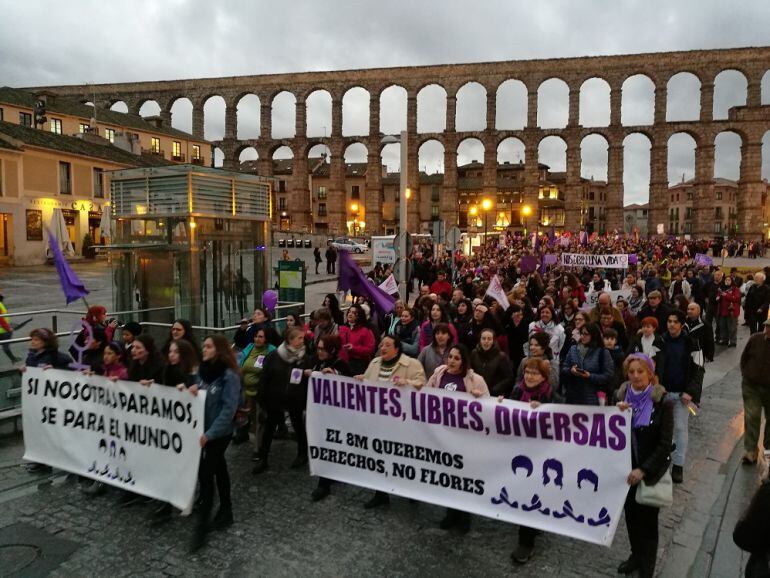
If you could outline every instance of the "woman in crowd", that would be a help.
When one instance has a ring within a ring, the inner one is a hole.
[[[153,339],[150,335],[144,334],[140,334],[134,341],[131,350],[131,359],[128,366],[128,380],[143,383],[158,382],[161,378],[163,367]]]
[[[266,330],[267,341],[276,346],[281,340],[280,336],[274,328],[268,312],[264,307],[258,307],[254,309],[251,321],[247,331],[248,341],[253,343],[253,337],[257,330],[262,329]]]
[[[566,273],[566,283],[571,289],[571,297],[577,300],[578,306],[579,308],[585,301],[585,288],[578,278],[574,273]]]
[[[124,349],[124,358],[129,358],[130,349],[135,338],[142,333],[142,326],[136,322],[131,321],[126,323],[122,326],[120,335],[122,340],[122,345]],[[113,339],[115,337],[113,333]]]
[[[401,342],[403,352],[411,357],[416,358],[419,354],[420,350],[419,343],[420,329],[417,321],[414,316],[413,310],[409,308],[403,308],[400,315],[400,319],[393,330],[390,334],[398,336]]]
[[[632,431],[632,442],[631,447],[632,469],[627,479],[630,489],[626,498],[624,510],[631,549],[631,556],[617,568],[620,574],[630,574],[638,570],[643,578],[653,578],[658,544],[658,518],[659,508],[640,504],[635,499],[641,481],[648,486],[654,486],[668,470],[673,437],[674,421],[673,400],[666,400],[664,388],[658,384],[653,361],[644,354],[636,353],[630,355],[623,364],[628,381],[621,386],[616,395],[618,407],[623,410],[631,409]]]
[[[634,313],[630,310],[628,301],[622,298],[617,300],[616,305],[621,314],[622,321],[624,325],[627,337],[634,335],[638,329],[638,319]]]
[[[628,304],[630,310],[632,314],[636,316],[645,304],[644,290],[638,285],[636,285],[631,288],[631,296],[629,297]]]
[[[92,335],[94,331],[101,330],[104,336],[103,342],[105,343],[113,340],[115,330],[118,326],[117,320],[107,320],[107,310],[104,306],[96,305],[88,309],[83,321],[89,325],[91,330]],[[87,333],[84,328],[77,336],[74,343],[69,350],[73,358],[77,358],[78,353],[77,346],[82,348],[85,344],[87,339]]]
[[[191,344],[200,359],[200,349],[195,339],[193,330],[190,321],[185,319],[176,319],[173,323],[171,328],[169,337],[163,346],[161,352],[164,357],[167,356],[170,343],[174,340],[184,340]]]
[[[448,324],[438,324],[433,332],[433,339],[431,344],[421,350],[418,356],[418,360],[421,364],[424,370],[426,375],[432,375],[436,368],[445,364],[450,348],[454,343]]]
[[[625,327],[621,321],[615,320],[611,309],[607,307],[603,307],[599,313],[600,329],[603,335],[606,329],[613,329],[617,334],[617,344],[624,352],[628,347],[628,341]]]
[[[198,522],[192,544],[192,550],[196,551],[204,545],[207,533],[212,529],[224,529],[233,523],[230,480],[225,457],[225,452],[230,442],[234,428],[234,417],[241,398],[240,374],[235,357],[226,337],[220,334],[214,334],[204,340],[202,350],[202,359],[198,369],[199,384],[188,388],[195,395],[199,389],[206,391],[204,415],[204,431],[199,441],[202,449],[199,471],[200,495],[199,499]],[[213,502],[215,480],[219,499],[219,509],[211,522],[210,519]]]
[[[275,429],[284,418],[284,412],[288,411],[291,422],[297,438],[297,455],[290,467],[297,470],[307,464],[307,440],[303,414],[306,402],[307,380],[303,372],[307,365],[304,329],[297,327],[287,329],[284,342],[265,358],[262,372],[257,385],[257,401],[267,413],[267,418],[253,473],[260,474],[268,469],[268,459]]]
[[[161,372],[161,377],[159,382],[167,386],[177,387],[178,386],[189,387],[196,383],[196,374],[200,359],[197,352],[190,342],[181,338],[180,340],[172,340],[169,346],[165,364]]]
[[[440,323],[447,324],[451,333],[452,333],[453,341],[457,342],[457,335],[455,329],[449,321],[449,317],[444,307],[437,303],[433,303],[429,312],[429,318],[420,326],[420,332],[419,345],[420,349],[427,347],[432,341],[433,332],[436,326]]]
[[[498,323],[490,311],[488,306],[483,301],[478,300],[473,309],[473,317],[470,324],[467,327],[464,334],[458,336],[459,342],[465,346],[469,351],[475,348],[478,344],[481,333],[484,329],[493,329],[497,335],[498,331]]]
[[[341,349],[341,341],[337,335],[330,335],[319,339],[315,352],[309,368],[305,370],[305,377],[309,378],[312,373],[320,371],[325,374],[348,376],[350,375],[349,366],[338,357]],[[311,494],[312,501],[320,501],[330,494],[332,480],[327,478],[319,477],[318,484]]]
[[[394,302],[393,309],[384,316],[381,321],[380,332],[382,334],[395,334],[397,325],[398,325],[401,319],[401,315],[405,308],[405,305],[403,301],[399,299]]]
[[[474,372],[470,364],[470,357],[466,348],[459,344],[451,347],[446,364],[436,369],[427,382],[426,387],[440,388],[447,391],[466,392],[476,397],[489,397],[489,390],[482,376]],[[471,513],[447,508],[445,517],[440,523],[440,528],[445,530],[456,528],[460,533],[465,534],[470,530]]]
[[[665,345],[661,336],[657,334],[658,325],[658,321],[654,316],[646,317],[641,320],[641,328],[638,335],[631,340],[627,353],[629,355],[636,353],[642,353],[648,356],[654,361],[656,374],[660,377],[664,375],[665,365]]]
[[[508,352],[512,368],[517,368],[524,357],[524,347],[528,340],[528,329],[529,323],[525,318],[525,313],[522,307],[518,303],[514,303],[509,309],[508,315],[505,326],[505,330],[507,334]]]
[[[341,356],[343,360],[347,362],[354,374],[363,373],[374,355],[376,346],[375,335],[367,324],[366,314],[360,305],[354,304],[347,310],[347,325],[340,326],[339,333],[342,344]]]
[[[519,364],[516,373],[516,382],[523,380],[524,371],[527,362],[532,359],[541,359],[549,362],[549,376],[548,381],[555,390],[559,390],[560,379],[559,372],[558,363],[554,358],[553,353],[550,348],[550,337],[544,333],[536,333],[531,336],[528,342],[529,355],[524,358]]]
[[[459,336],[467,334],[470,325],[473,317],[473,308],[472,303],[468,298],[464,298],[457,303],[455,313],[452,318],[452,322],[459,339]]]
[[[568,404],[585,405],[600,405],[600,397],[606,397],[606,390],[612,379],[614,372],[614,365],[610,354],[604,346],[600,330],[596,324],[592,323],[587,325],[580,330],[580,341],[571,347],[567,355],[561,362],[561,383]]]
[[[577,313],[577,307],[575,301],[570,298],[562,304],[560,315],[559,314],[560,323],[564,329],[565,339],[567,335],[570,335],[575,326],[575,317]]]
[[[255,448],[259,447],[262,436],[266,416],[257,403],[257,388],[263,369],[266,357],[276,349],[272,344],[268,343],[265,329],[258,329],[255,334],[253,341],[240,353],[239,362],[243,378],[243,384],[246,406],[249,411],[249,422],[239,429],[233,440],[234,445],[248,441],[250,430],[255,432]]]
[[[550,403],[555,400],[551,383],[549,381],[551,373],[550,363],[544,359],[533,358],[526,361],[524,365],[523,378],[516,384],[510,397],[515,400],[529,403],[531,408],[535,409],[544,403]],[[535,538],[538,533],[535,529],[520,525],[518,535],[518,547],[511,555],[511,559],[518,564],[525,564],[533,556]],[[499,396],[498,400],[502,402],[503,396]]]
[[[564,328],[556,322],[556,316],[553,307],[547,305],[539,308],[538,313],[538,320],[531,322],[528,330],[530,337],[535,333],[543,332],[549,335],[550,339],[550,346],[554,356],[558,359],[560,353],[565,340]]]
[[[342,326],[344,322],[344,317],[340,307],[339,301],[336,295],[332,293],[330,293],[325,296],[322,306],[328,310],[334,323],[339,326]]]
[[[103,351],[103,363],[99,374],[114,381],[119,380],[124,380],[128,379],[128,371],[124,361],[124,351],[120,344],[114,341],[106,344]]]
[[[717,291],[717,322],[719,326],[717,333],[722,339],[715,342],[716,344],[727,345],[731,347],[737,347],[737,319],[740,313],[740,309],[741,297],[739,288],[735,285],[732,276],[728,275],[724,277],[723,284]]]
[[[494,331],[490,329],[484,329],[481,334],[479,344],[471,353],[470,360],[470,366],[476,373],[482,377],[490,389],[491,395],[509,395],[514,385],[511,363],[507,355],[499,349]]]
[[[355,375],[356,379],[380,382],[390,382],[397,386],[408,385],[419,388],[425,383],[426,379],[425,373],[419,361],[402,353],[400,339],[395,336],[384,336],[380,343],[379,351],[380,355],[372,360],[363,375]],[[382,491],[377,490],[372,498],[363,505],[365,509],[377,508],[389,504],[389,495]]]
[[[580,332],[590,321],[588,312],[583,311],[579,311],[575,314],[574,323],[574,327],[570,333],[565,334],[565,341],[560,354],[560,358],[564,357],[572,346],[579,342],[580,338]]]

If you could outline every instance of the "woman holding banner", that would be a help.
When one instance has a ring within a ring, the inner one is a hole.
[[[199,519],[191,547],[192,551],[196,551],[204,545],[207,533],[212,529],[223,529],[233,523],[230,480],[225,457],[225,452],[230,442],[234,429],[234,416],[240,402],[241,392],[241,382],[240,371],[228,340],[224,335],[216,334],[205,338],[202,349],[202,359],[198,371],[200,383],[189,388],[190,392],[196,396],[198,389],[206,391],[204,418],[204,432],[199,439],[202,450],[199,471],[200,496]],[[215,479],[219,498],[219,509],[212,522],[210,516],[213,503]]]
[[[636,353],[629,356],[623,364],[628,381],[621,386],[616,395],[617,405],[621,410],[631,409],[632,429],[632,469],[627,479],[630,488],[624,507],[626,523],[631,547],[631,556],[617,568],[620,574],[631,574],[638,569],[642,578],[653,578],[658,544],[658,523],[659,505],[645,505],[654,502],[640,495],[642,484],[645,491],[654,488],[668,472],[673,437],[674,421],[673,401],[666,399],[664,388],[657,383],[654,362],[646,354]],[[656,493],[662,494],[662,486]],[[668,487],[673,487],[669,478]]]

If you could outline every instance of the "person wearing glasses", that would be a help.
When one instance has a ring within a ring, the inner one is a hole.
[[[606,399],[606,391],[610,384],[614,374],[615,367],[610,354],[604,346],[600,329],[597,324],[591,323],[581,329],[579,342],[572,346],[561,363],[561,381],[566,398],[566,403],[580,405],[600,405],[600,398]]]

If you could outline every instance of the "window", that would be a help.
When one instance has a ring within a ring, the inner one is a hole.
[[[693,208],[691,207],[687,207],[685,210],[685,220],[691,220],[693,216]]]
[[[28,127],[32,127],[32,114],[30,113],[20,112],[19,115],[19,124],[22,126]]]
[[[720,222],[716,222],[714,226],[714,231],[717,235],[718,234],[722,233],[722,223]]]
[[[715,213],[714,218],[717,219],[722,219],[723,216],[722,211],[722,207],[720,206],[716,207],[715,208]]]
[[[284,197],[280,197],[279,200],[279,210],[286,210],[287,208],[286,198]]]
[[[595,193],[592,191],[590,191],[589,194],[589,200],[593,201],[594,199],[595,201]]]
[[[90,126],[88,124],[84,123],[80,123],[79,126],[79,130],[80,134],[83,134],[89,131],[90,130]]]
[[[716,191],[716,200],[722,200],[722,191]]]
[[[72,194],[71,167],[70,163],[64,162],[59,162],[59,190],[60,194]]]
[[[193,156],[193,160],[200,160],[201,158],[201,150],[200,145],[195,144],[192,146]]]
[[[434,202],[438,202],[439,200],[439,187],[434,185],[431,190],[431,201]]]
[[[286,192],[286,181],[282,180],[279,180],[278,187],[278,192]]]
[[[179,141],[173,141],[172,148],[172,152],[173,160],[182,160],[181,146],[181,142]]]
[[[434,220],[438,220],[439,216],[439,205],[435,204],[431,206],[431,219]]]
[[[104,174],[102,168],[93,168],[93,190],[95,198],[104,198]]]
[[[4,119],[3,110],[4,109],[0,108],[0,121],[3,121]]]
[[[110,143],[114,143],[115,131],[115,130],[110,128],[106,128],[105,131],[105,139],[107,139]]]
[[[693,200],[693,193],[692,191],[688,191],[687,194],[687,200]]]
[[[50,131],[53,133],[58,134],[62,134],[62,123],[61,119],[57,119],[53,118],[50,121]]]
[[[318,215],[319,217],[323,217],[327,216],[327,207],[326,203],[319,203],[318,206]]]
[[[325,200],[327,197],[327,188],[324,186],[319,186],[318,189],[318,199],[321,200]]]
[[[160,139],[156,137],[151,137],[151,152],[154,154],[160,154],[161,151],[160,146]]]
[[[357,185],[353,185],[351,191],[351,199],[356,199],[356,200],[360,199],[360,187]]]

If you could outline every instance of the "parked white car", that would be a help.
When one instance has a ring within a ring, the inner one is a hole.
[[[368,246],[365,244],[359,243],[347,238],[339,238],[334,240],[331,244],[334,247],[339,250],[344,250],[359,254],[368,251]]]

